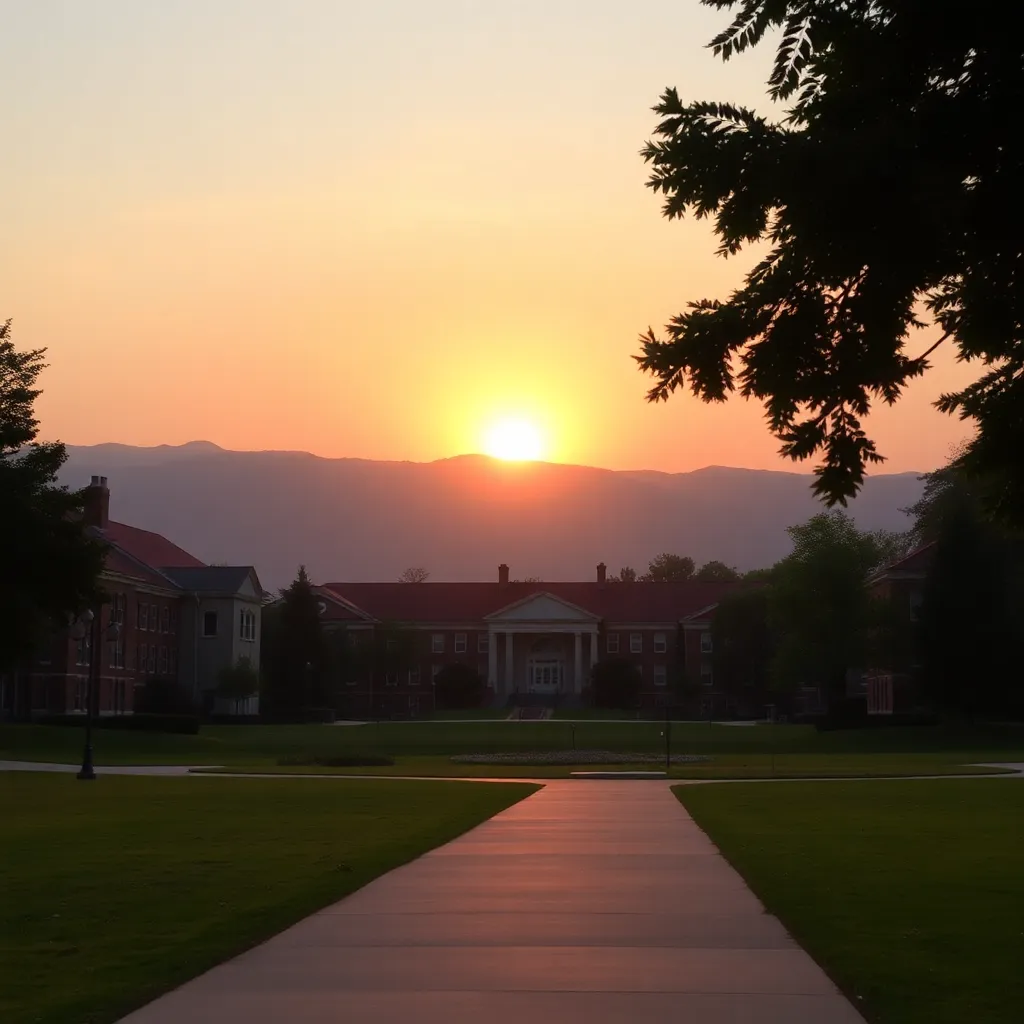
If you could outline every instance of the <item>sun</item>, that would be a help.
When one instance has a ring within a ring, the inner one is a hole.
[[[499,459],[511,461],[532,461],[540,458],[544,448],[542,435],[536,426],[528,421],[517,419],[504,419],[493,424],[487,432],[485,439],[485,450],[487,454]]]

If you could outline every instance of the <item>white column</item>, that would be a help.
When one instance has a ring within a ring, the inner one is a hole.
[[[513,683],[514,675],[514,659],[513,632],[506,632],[505,637],[505,666],[504,693],[511,694],[514,689]]]
[[[488,684],[494,693],[498,694],[497,665],[497,633],[493,630],[489,630],[488,637]]]
[[[582,691],[582,635],[580,631],[574,633],[574,691],[578,696]]]
[[[598,651],[599,639],[598,632],[595,630],[590,633],[590,668],[592,669],[597,664],[599,656],[599,649]]]

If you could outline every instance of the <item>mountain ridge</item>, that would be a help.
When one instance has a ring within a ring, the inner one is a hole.
[[[428,462],[335,458],[293,451],[233,451],[205,441],[143,447],[113,443],[70,447],[60,482],[80,488],[96,473],[109,477],[112,519],[162,533],[205,561],[255,565],[267,589],[284,586],[303,563],[314,580],[376,581],[394,579],[409,565],[424,565],[436,580],[465,581],[493,578],[500,561],[510,564],[513,576],[572,581],[593,578],[595,564],[603,560],[612,572],[626,563],[642,570],[650,559],[664,550],[688,554],[700,563],[715,558],[744,570],[774,563],[790,549],[785,528],[804,521],[823,507],[811,495],[812,474],[715,466],[679,473],[650,470],[618,470],[558,463],[507,463],[482,455],[460,455]],[[898,511],[919,498],[923,486],[917,473],[874,474],[850,508],[862,528],[906,529],[910,520]]]

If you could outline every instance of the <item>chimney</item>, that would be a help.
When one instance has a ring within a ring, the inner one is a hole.
[[[106,476],[97,476],[93,475],[90,483],[84,490],[84,510],[83,519],[86,525],[105,530],[109,520],[109,507],[110,495]]]
[[[498,581],[500,586],[507,586],[509,582],[509,568],[507,564],[501,563],[498,568]]]
[[[599,585],[604,585],[606,582],[606,564],[602,562],[597,565],[597,581]]]

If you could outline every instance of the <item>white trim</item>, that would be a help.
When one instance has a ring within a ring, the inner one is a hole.
[[[484,621],[507,622],[502,616],[517,608],[525,606],[538,599],[546,598],[571,611],[577,612],[584,621],[596,623],[600,621],[599,616],[548,591],[538,591],[530,594],[526,597],[511,603],[490,613],[484,617]],[[557,622],[574,622],[578,620],[571,618],[551,620]]]

